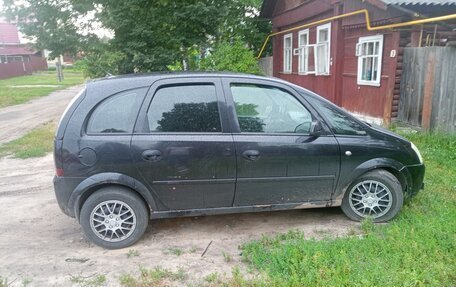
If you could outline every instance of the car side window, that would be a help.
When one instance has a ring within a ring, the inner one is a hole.
[[[221,132],[221,125],[215,86],[210,84],[200,84],[196,85],[179,85],[162,87],[157,90],[154,96],[147,112],[147,121],[150,132]]]
[[[310,101],[321,112],[330,123],[333,128],[334,133],[340,135],[352,135],[363,136],[367,134],[364,127],[347,114],[326,101],[321,100],[314,97],[307,97],[306,99]]]
[[[272,133],[303,133],[307,134],[311,131],[312,115],[294,96],[283,90],[275,87],[249,84],[231,84],[231,90],[233,97],[238,120],[241,132]]]
[[[86,129],[87,133],[131,133],[132,131],[139,107],[137,103],[138,98],[143,95],[144,89],[137,89],[123,92],[110,97],[101,102],[92,113],[88,121]]]

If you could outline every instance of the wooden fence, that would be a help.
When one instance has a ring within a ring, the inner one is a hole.
[[[449,132],[456,132],[456,47],[423,47],[421,48],[405,48],[403,58],[403,67],[401,80],[399,109],[398,114],[398,120],[409,125],[418,126],[425,130],[439,130]]]
[[[19,76],[25,75],[29,75],[36,71],[47,70],[48,66],[45,58],[33,56],[29,56],[31,57],[25,62],[16,61],[8,63],[0,63],[0,79],[4,79]]]

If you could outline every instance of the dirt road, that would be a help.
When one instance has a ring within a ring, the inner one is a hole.
[[[13,140],[20,137],[29,131],[49,121],[53,120],[57,121],[73,97],[82,89],[83,85],[78,85],[66,89],[53,92],[48,96],[35,99],[23,104],[6,107],[0,109],[0,144]]]
[[[311,237],[343,235],[358,224],[349,221],[338,208],[326,209],[229,215],[158,220],[151,221],[144,237],[135,245],[127,249],[110,251],[95,246],[86,240],[78,223],[61,212],[55,200],[52,184],[53,170],[52,154],[42,158],[21,160],[0,157],[0,276],[7,279],[14,286],[21,286],[25,283],[30,282],[27,286],[84,286],[73,279],[90,279],[97,275],[106,275],[106,286],[119,286],[119,276],[125,273],[139,274],[139,265],[150,269],[157,266],[174,271],[181,269],[187,274],[187,280],[172,282],[177,286],[199,286],[207,275],[215,272],[229,276],[233,267],[238,265],[243,267],[238,246],[253,239],[261,238],[262,234],[282,233],[292,229],[302,230],[306,236]],[[81,87],[74,87],[22,105],[11,107],[0,110],[0,143],[17,137],[33,127],[49,120],[58,118],[72,97]],[[129,250],[135,250],[139,256],[127,257]],[[204,257],[200,255],[211,241],[213,241]]]
[[[75,220],[62,214],[55,200],[52,187],[53,168],[52,163],[52,155],[41,158],[22,160],[5,158],[0,160],[0,255],[0,275],[20,286],[24,280],[31,280],[30,286],[68,286],[72,284],[78,285],[70,281],[71,277],[80,278],[103,273],[107,279],[107,286],[118,286],[119,276],[124,273],[138,273],[140,266],[151,268],[158,266],[175,271],[181,267],[189,277],[185,282],[176,282],[177,285],[197,284],[203,282],[203,277],[214,272],[230,275],[233,267],[237,265],[242,266],[238,246],[247,241],[258,238],[263,234],[273,234],[295,229],[302,230],[306,236],[343,235],[351,228],[358,226],[346,218],[338,208],[326,209],[229,215],[159,220],[151,221],[144,237],[135,245],[128,249],[109,251],[95,246],[86,241],[79,225]],[[128,258],[127,254],[130,249],[138,250],[139,256]],[[204,257],[200,255],[211,240],[213,242]],[[223,253],[227,254],[233,259],[227,263]]]

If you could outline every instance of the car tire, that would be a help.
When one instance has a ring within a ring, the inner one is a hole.
[[[128,247],[138,241],[144,233],[148,225],[149,215],[146,205],[141,197],[129,189],[117,186],[110,186],[101,188],[87,198],[82,207],[80,214],[80,223],[85,234],[92,242],[104,248],[111,249],[116,249]]]
[[[346,216],[355,221],[360,221],[370,216],[374,222],[385,222],[390,220],[396,216],[403,205],[404,197],[401,184],[395,176],[386,170],[379,169],[365,173],[353,182],[346,191],[342,201],[341,207]]]

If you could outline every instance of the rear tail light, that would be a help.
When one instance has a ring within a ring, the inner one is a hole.
[[[54,154],[55,172],[56,176],[63,176],[64,173],[62,161],[62,148],[63,140],[56,140],[58,139],[54,140]]]
[[[64,173],[63,168],[56,168],[56,176],[63,176]]]

